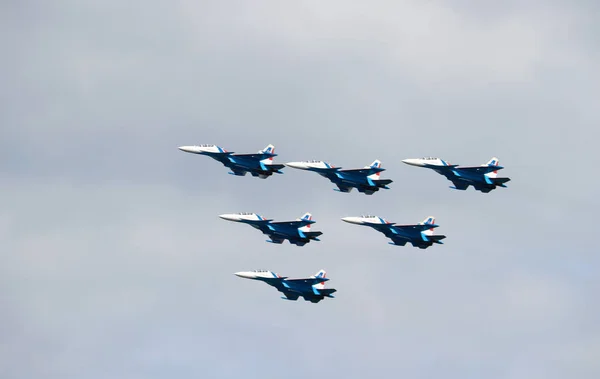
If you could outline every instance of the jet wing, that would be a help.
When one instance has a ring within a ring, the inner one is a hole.
[[[316,295],[306,294],[302,296],[306,301],[310,301],[312,303],[317,303],[324,299],[324,296],[320,295]]]
[[[405,246],[408,241],[409,243],[410,239],[403,237],[397,236],[393,236],[389,238],[394,242],[390,242],[390,244],[402,246]]]
[[[306,245],[307,242],[296,239],[290,239],[289,242],[297,246],[302,246]]]
[[[460,172],[461,171],[466,171],[470,173],[485,174],[498,170],[503,169],[503,167],[501,166],[475,166],[471,167],[457,167],[456,170]]]
[[[461,190],[465,190],[468,188],[469,184],[469,183],[459,180],[451,180],[454,186],[454,189]]]
[[[282,292],[286,299],[289,300],[295,301],[299,298],[300,294],[289,291],[288,291],[283,290],[279,292]]]
[[[315,221],[309,220],[298,220],[296,221],[287,221],[275,222],[271,222],[270,225],[281,226],[285,226],[294,227],[298,228],[306,225],[315,223]]]
[[[230,174],[237,176],[245,176],[247,172],[248,171],[236,169],[229,166],[228,166],[231,170]]]
[[[367,195],[371,195],[375,193],[379,189],[376,187],[364,187],[361,186],[357,187],[357,189],[358,191]]]
[[[496,187],[487,185],[481,185],[477,183],[474,183],[473,185],[475,189],[484,193],[488,193],[494,189]]]
[[[293,285],[292,286],[296,285],[300,286],[305,285],[310,285],[310,286],[323,282],[330,280],[327,278],[302,278],[300,279],[287,279],[286,278],[285,283]]]
[[[422,224],[424,225],[417,224],[419,225],[394,225],[389,228],[394,229],[395,229],[399,231],[409,231],[420,232],[439,227],[439,225],[431,224]]]
[[[349,169],[339,171],[341,172],[367,176],[384,171],[386,170],[382,168],[371,167],[372,168],[353,169]]]
[[[270,235],[268,236],[272,239],[266,241],[268,242],[276,244],[281,244],[285,241],[283,240],[285,239],[275,238]]]
[[[252,154],[234,154],[233,157],[234,158],[252,159],[255,160],[262,160],[276,156],[277,156],[277,154],[265,153],[254,153]]]
[[[337,187],[338,187],[338,191],[341,192],[347,193],[351,192],[351,191],[353,187],[345,185],[338,183],[336,183]]]

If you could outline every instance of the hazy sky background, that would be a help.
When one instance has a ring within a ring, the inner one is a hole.
[[[0,6],[0,126],[0,241],[0,377],[5,379],[44,378],[300,378],[313,377],[360,378],[380,376],[415,378],[600,378],[600,281],[595,219],[598,212],[598,100],[600,96],[599,4],[594,1],[366,1],[126,1],[72,1],[4,1]],[[264,180],[227,175],[227,169],[211,159],[180,152],[176,146],[211,142],[237,152],[254,152],[273,142],[280,162],[319,158],[346,168],[361,167],[381,158],[392,188],[371,196],[333,192],[334,185],[315,174],[286,168],[284,174]],[[436,173],[402,164],[401,159],[432,155],[460,164],[478,165],[498,155],[510,188],[487,193],[450,191],[450,183]],[[245,211],[284,221],[312,211],[323,240],[303,247],[270,244],[253,228],[220,220],[218,214]],[[391,246],[382,234],[339,221],[366,212],[400,223],[412,223],[434,214],[446,243],[426,250]],[[237,270],[268,269],[293,278],[312,274],[325,268],[338,297],[317,303],[283,301],[272,287],[232,276]]]

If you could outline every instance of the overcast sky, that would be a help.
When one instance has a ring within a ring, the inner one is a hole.
[[[594,220],[599,208],[597,164],[600,86],[599,5],[594,1],[163,1],[71,1],[4,1],[0,6],[0,184],[0,377],[7,379],[307,377],[361,378],[383,376],[414,378],[600,378],[600,265]],[[180,152],[176,146],[213,143],[236,152],[255,152],[272,142],[276,147],[276,162],[321,159],[346,168],[358,168],[381,158],[392,188],[372,195],[335,193],[333,184],[315,174],[288,168],[268,180],[227,175],[227,169],[209,158]],[[497,155],[511,183],[488,194],[448,189],[450,182],[431,171],[404,165],[401,159],[435,155],[456,164],[479,165]],[[257,230],[218,219],[219,213],[252,212],[280,220],[293,219],[310,210],[323,239],[302,247],[268,244]],[[446,241],[426,250],[388,245],[383,234],[341,222],[340,217],[372,213],[398,223],[413,223],[433,214]],[[315,303],[285,301],[268,285],[235,277],[234,272],[265,268],[293,278],[313,274],[325,268],[337,298]]]

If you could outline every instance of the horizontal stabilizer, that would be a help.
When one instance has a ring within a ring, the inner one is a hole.
[[[324,296],[333,298],[332,294],[336,292],[337,292],[337,290],[332,288],[328,288],[326,289],[320,289],[318,290],[320,294]]]
[[[310,231],[308,232],[303,232],[306,237],[309,238],[315,238],[323,234],[321,231]]]
[[[377,185],[384,185],[384,186],[392,183],[393,181],[394,180],[386,179],[381,179],[377,180],[373,180],[373,182]]]
[[[494,178],[493,181],[495,184],[499,184],[500,185],[505,183],[511,180],[511,179],[506,177],[503,177],[499,178]]]
[[[434,243],[442,244],[444,243],[440,241],[446,238],[446,236],[444,235],[433,235],[431,236],[427,236],[427,237],[430,241]]]
[[[272,171],[277,171],[282,169],[285,168],[285,165],[281,164],[269,164],[271,165],[266,165],[267,168]]]

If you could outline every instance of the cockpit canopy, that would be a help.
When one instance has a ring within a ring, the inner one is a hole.
[[[254,213],[248,212],[240,212],[236,214],[240,215],[254,215]]]
[[[434,157],[424,157],[420,159],[424,160],[437,160],[440,158]]]
[[[215,145],[213,144],[202,144],[197,146],[201,147],[215,147]]]

